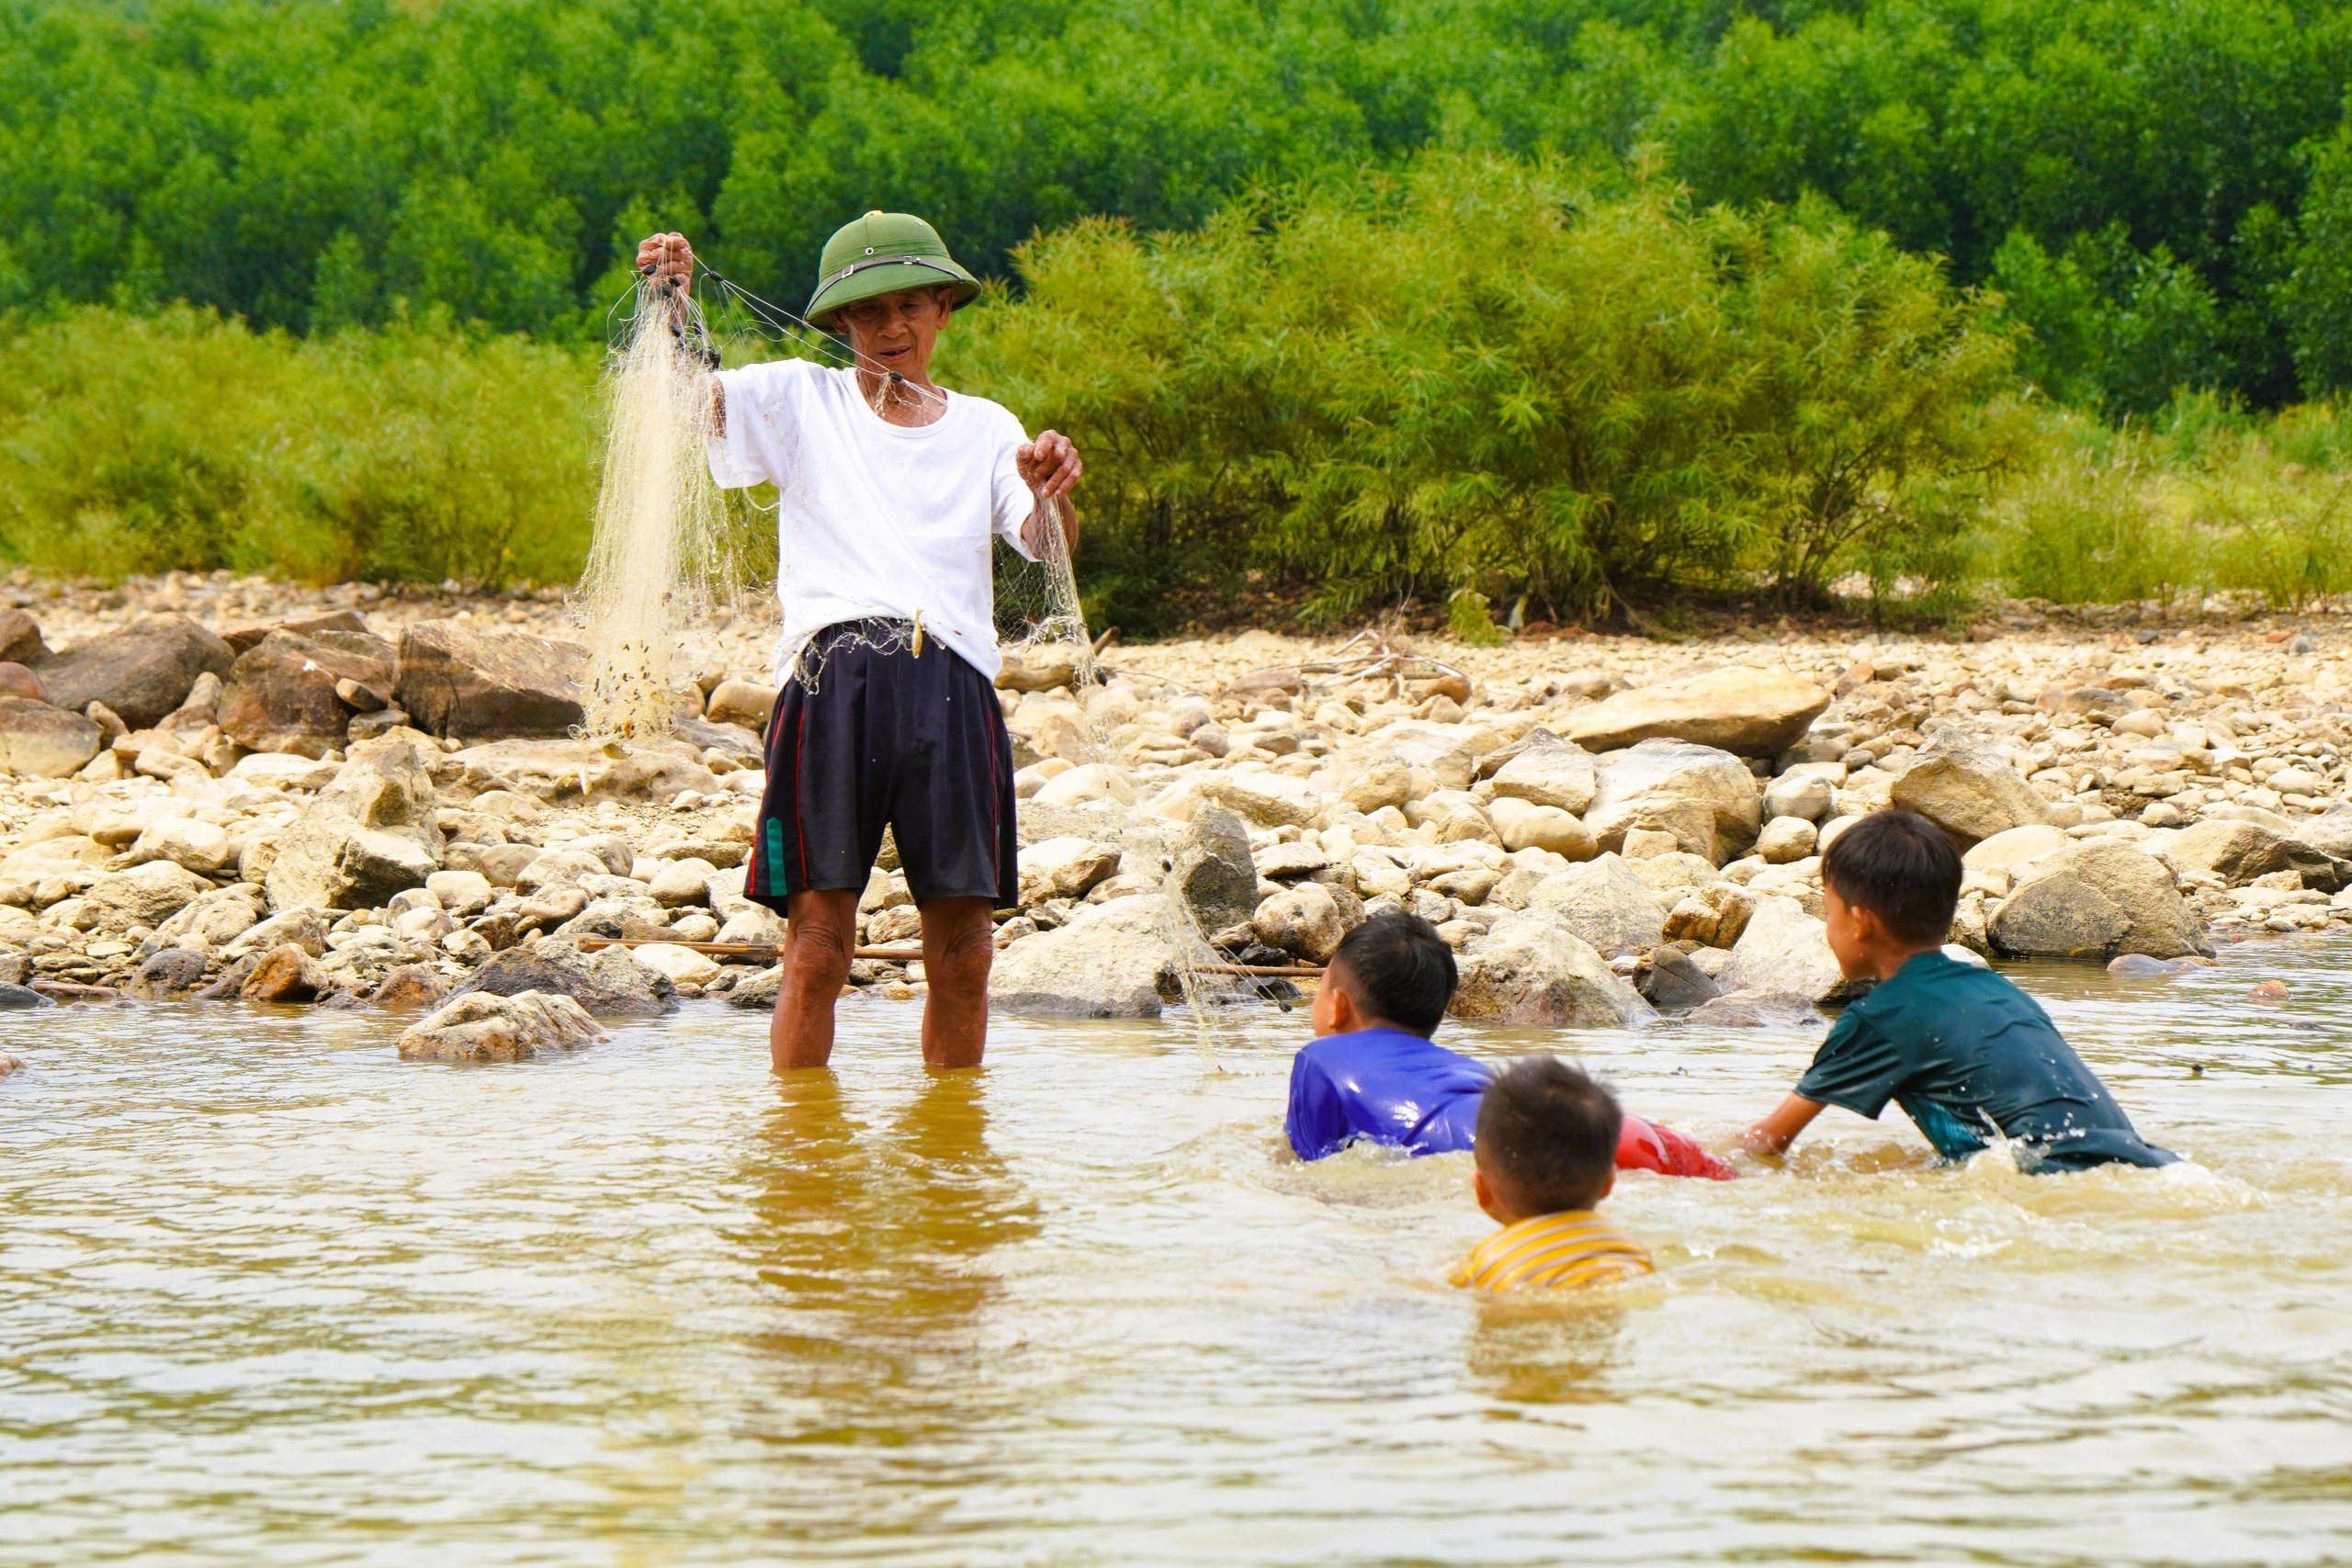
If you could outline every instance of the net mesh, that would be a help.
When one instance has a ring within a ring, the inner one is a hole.
[[[592,739],[654,738],[667,731],[677,708],[678,660],[718,604],[733,596],[739,578],[726,508],[708,470],[704,446],[715,425],[709,360],[666,296],[650,278],[639,282],[622,341],[610,356],[602,386],[605,444],[593,541],[580,597],[589,651],[582,730]]]

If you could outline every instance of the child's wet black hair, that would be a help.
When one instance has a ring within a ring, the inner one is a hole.
[[[1825,884],[1848,904],[1874,912],[1891,935],[1905,942],[1942,943],[1948,937],[1962,879],[1962,859],[1948,835],[1927,818],[1907,811],[1887,810],[1865,816],[1837,837],[1823,856],[1821,874]]]
[[[1325,983],[1343,985],[1361,1009],[1374,1018],[1426,1037],[1439,1028],[1459,982],[1453,953],[1428,920],[1408,913],[1393,912],[1364,920],[1341,941],[1329,966]]]
[[[1538,1213],[1589,1209],[1598,1201],[1613,1170],[1623,1120],[1622,1109],[1609,1088],[1581,1069],[1548,1055],[1521,1058],[1500,1072],[1483,1093],[1476,1127],[1476,1145],[1482,1165],[1516,1203]]]

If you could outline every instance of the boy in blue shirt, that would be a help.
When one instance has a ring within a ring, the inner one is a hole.
[[[1456,989],[1457,973],[1452,953],[1428,920],[1396,912],[1366,920],[1342,940],[1317,991],[1310,1016],[1317,1038],[1294,1057],[1285,1133],[1301,1160],[1325,1158],[1360,1137],[1399,1147],[1416,1156],[1473,1148],[1481,1097],[1493,1077],[1491,1068],[1430,1041]],[[1616,1159],[1617,1168],[1728,1179],[1736,1173],[1695,1143],[1672,1130],[1627,1114],[1623,1120]]]
[[[2150,1167],[2173,1163],[2177,1155],[2144,1143],[2096,1074],[2072,1050],[2037,1003],[1999,975],[1942,953],[1963,874],[1959,853],[1939,828],[1913,812],[1884,811],[1862,818],[1833,841],[1822,863],[1827,941],[1846,977],[1881,982],[1839,1018],[1792,1094],[1742,1137],[1744,1147],[1781,1156],[1826,1104],[1876,1119],[1891,1099],[1901,1106],[1944,1160],[1964,1160],[2001,1137],[2011,1141],[2020,1168],[2037,1172],[2081,1169],[2111,1162]]]

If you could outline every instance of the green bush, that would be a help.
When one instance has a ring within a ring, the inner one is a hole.
[[[1916,571],[1929,566],[2007,457],[2009,343],[1936,269],[1816,205],[1747,215],[1699,209],[1657,180],[1612,195],[1559,165],[1433,154],[1407,171],[1260,193],[1192,232],[1139,238],[1120,225],[1089,221],[1023,250],[1026,299],[974,316],[951,368],[1030,416],[1069,431],[1091,455],[1089,570],[1141,585],[1253,571],[1303,585],[1325,619],[1376,603],[1476,590],[1496,604],[1527,596],[1555,618],[1684,590],[1769,589],[1789,602],[1818,603],[1830,581],[1865,561]]]
[[[2056,413],[2046,419],[2040,448],[1989,517],[1991,569],[2009,592],[2064,602],[2116,602],[2228,591],[2256,592],[2273,604],[2296,607],[2316,597],[2352,592],[2352,415],[2343,404],[2305,404],[2271,417],[2247,415],[2209,393],[2179,398],[2147,420],[2114,428],[2078,414]]]
[[[106,576],[174,569],[264,570],[318,581],[354,577],[502,582],[571,579],[584,558],[593,491],[593,363],[565,350],[413,324],[301,340],[182,307],[146,316],[99,306],[0,331],[0,555],[52,570]]]

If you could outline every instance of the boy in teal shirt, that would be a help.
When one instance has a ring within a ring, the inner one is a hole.
[[[1846,977],[1880,983],[1841,1016],[1792,1094],[1742,1138],[1743,1146],[1768,1155],[1781,1155],[1826,1104],[1876,1119],[1890,1100],[1901,1105],[1943,1159],[1964,1160],[2001,1137],[2011,1141],[2020,1168],[2032,1171],[2076,1170],[2111,1162],[2150,1167],[2174,1163],[2177,1155],[2144,1143],[2096,1074],[2072,1051],[2041,1007],[2006,978],[1942,953],[1963,871],[1958,853],[1941,829],[1916,813],[1887,811],[1866,817],[1834,840],[1822,865],[1826,937]]]

